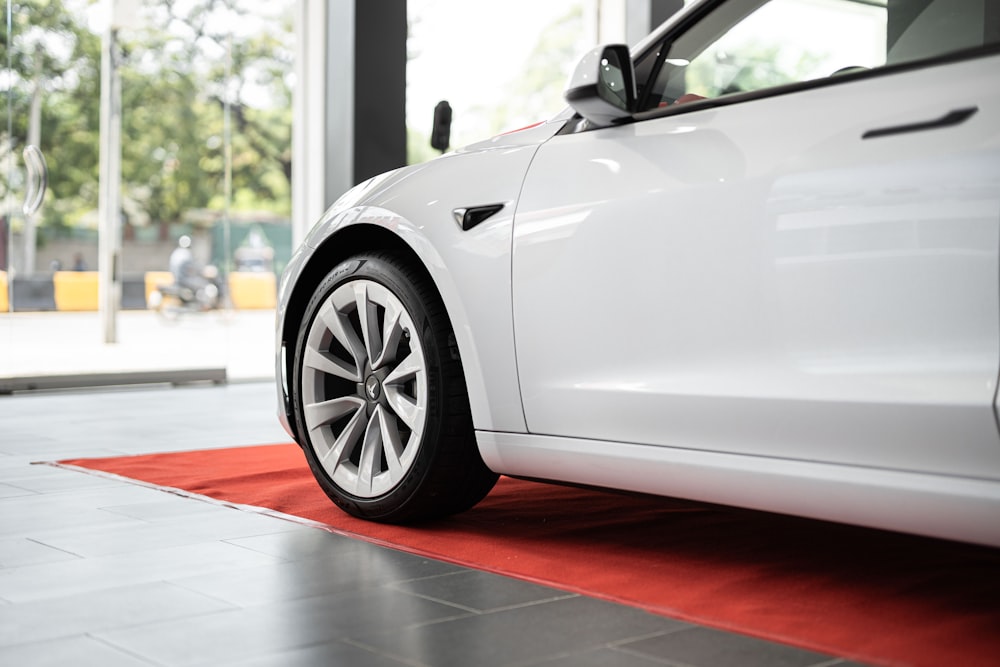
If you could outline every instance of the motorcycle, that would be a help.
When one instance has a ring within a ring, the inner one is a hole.
[[[196,275],[188,277],[182,282],[175,282],[167,284],[159,284],[150,294],[148,301],[149,307],[168,319],[172,319],[186,313],[204,312],[221,309],[223,305],[223,291],[218,269],[214,266],[208,265],[201,269]]]

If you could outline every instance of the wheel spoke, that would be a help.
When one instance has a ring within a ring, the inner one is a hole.
[[[424,363],[422,356],[412,351],[408,356],[397,365],[384,379],[384,383],[394,385],[402,384],[422,376],[425,370]]]
[[[408,394],[404,388],[409,381],[416,381],[417,388],[415,393],[419,396],[423,394],[424,366],[422,356],[416,353],[411,353],[389,373],[383,382],[383,386],[387,401],[394,411],[411,430],[419,432],[423,426],[424,409],[423,405]]]
[[[357,283],[354,287],[357,310],[368,360],[372,361],[378,358],[382,349],[381,333],[378,327],[378,305],[371,300],[368,285],[364,283]]]
[[[400,460],[403,454],[404,445],[401,441],[398,429],[394,419],[389,418],[384,411],[380,411],[380,425],[383,452],[385,456],[390,478],[395,481],[401,478],[404,471]]]
[[[365,432],[365,424],[362,410],[358,410],[352,417],[349,423],[325,453],[319,454],[319,458],[321,462],[331,476],[336,474],[338,469],[344,461],[349,460]]]
[[[382,336],[382,345],[377,358],[372,361],[372,369],[378,369],[387,364],[394,362],[398,345],[404,330],[401,324],[402,309],[395,299],[389,299],[385,307],[385,318]]]
[[[356,382],[361,382],[362,378],[357,366],[351,367],[344,361],[334,356],[330,353],[318,350],[314,348],[307,348],[305,354],[303,362],[306,367],[314,369],[318,371]]]
[[[311,430],[330,424],[350,413],[362,410],[365,405],[363,400],[355,396],[346,396],[304,406],[307,427]]]
[[[358,468],[357,488],[359,493],[371,492],[372,483],[378,471],[375,467],[380,463],[382,447],[383,449],[381,422],[383,418],[381,406],[376,406],[365,431]]]
[[[317,456],[324,466],[332,475],[342,462],[351,456],[363,430],[364,401],[357,397],[347,396],[305,406],[306,423],[317,451]],[[332,443],[322,433],[320,429],[350,414],[351,418],[347,425]]]
[[[386,399],[395,414],[413,431],[419,432],[422,426],[424,413],[424,409],[397,388],[386,386],[385,391]]]
[[[346,317],[342,314],[337,306],[336,295],[323,305],[319,313],[319,318],[337,341],[343,346],[354,359],[356,369],[362,368],[367,358],[364,346],[350,325]]]

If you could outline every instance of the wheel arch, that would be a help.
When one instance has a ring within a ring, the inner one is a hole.
[[[440,271],[432,272],[419,252],[403,238],[386,227],[366,221],[344,226],[329,236],[318,246],[298,273],[293,292],[289,295],[280,332],[280,343],[286,350],[283,360],[284,377],[292,379],[297,333],[306,313],[307,306],[316,288],[333,267],[345,259],[361,252],[386,251],[393,253],[427,278],[444,305],[451,329],[455,332],[456,342],[470,394],[483,384],[483,378],[472,350],[473,344],[465,339],[469,336],[468,327],[456,328],[455,314],[464,312],[455,285],[442,285],[441,280],[447,281],[449,275],[441,258],[435,256],[428,258],[442,267]],[[289,425],[298,440],[294,420],[289,413]],[[428,243],[422,248],[424,252],[432,252]]]
[[[309,301],[315,289],[332,268],[341,261],[359,252],[376,250],[389,251],[396,253],[410,264],[426,273],[426,269],[415,251],[396,235],[382,227],[370,224],[357,224],[348,226],[327,238],[312,254],[300,271],[293,290],[288,299],[281,333],[281,342],[288,350],[284,362],[285,377],[291,378],[295,342]]]

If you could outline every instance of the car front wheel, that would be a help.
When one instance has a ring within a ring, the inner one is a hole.
[[[400,523],[443,516],[466,510],[487,495],[497,478],[481,460],[475,442],[462,366],[445,309],[428,278],[391,254],[360,255],[338,264],[320,283],[308,305],[297,342],[293,374],[293,406],[307,460],[321,487],[340,508],[355,516],[371,520]]]

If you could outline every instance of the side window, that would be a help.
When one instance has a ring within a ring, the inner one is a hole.
[[[643,104],[647,110],[701,97],[711,98],[833,76],[840,73],[929,58],[962,49],[984,46],[997,38],[988,30],[991,0],[730,0],[716,8],[667,47]]]

